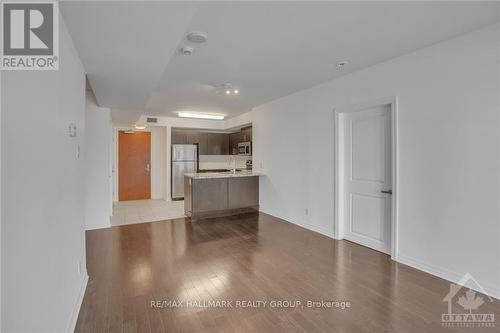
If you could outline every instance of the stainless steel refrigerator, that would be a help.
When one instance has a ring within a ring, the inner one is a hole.
[[[179,200],[184,198],[184,173],[193,173],[198,172],[198,144],[172,144],[171,161],[171,187],[172,199]]]

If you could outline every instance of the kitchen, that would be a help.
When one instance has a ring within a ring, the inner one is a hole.
[[[258,177],[262,174],[252,171],[252,126],[249,125],[223,132],[210,130],[196,129],[172,128],[171,143],[171,194],[172,200],[184,200],[184,214],[193,219],[229,215],[258,210],[258,192],[259,184]]]

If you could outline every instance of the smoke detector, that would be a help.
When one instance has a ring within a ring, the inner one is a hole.
[[[339,61],[336,65],[338,69],[342,69],[347,65],[349,64],[349,61],[343,60],[345,61]]]
[[[194,48],[190,46],[185,46],[180,49],[180,53],[185,56],[190,56],[194,52]]]
[[[199,32],[190,32],[186,37],[188,41],[195,43],[203,43],[207,41],[207,36],[205,33]]]

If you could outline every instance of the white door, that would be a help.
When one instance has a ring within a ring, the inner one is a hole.
[[[390,104],[354,112],[344,113],[344,205],[344,238],[379,251],[390,253],[391,247],[391,194],[386,192],[391,191],[392,180],[391,167],[391,121]]]

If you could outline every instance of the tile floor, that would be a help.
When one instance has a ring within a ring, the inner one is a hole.
[[[111,225],[114,226],[138,223],[166,220],[184,217],[184,201],[172,201],[168,202],[161,199],[157,199],[153,200],[147,200],[125,201],[114,203],[114,210],[113,215],[111,218]]]

